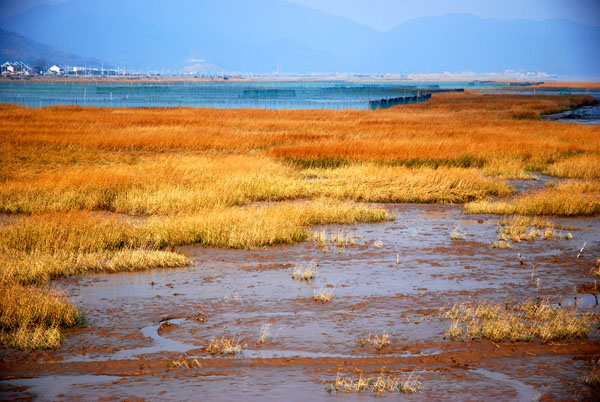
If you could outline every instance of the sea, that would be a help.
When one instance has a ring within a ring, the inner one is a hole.
[[[518,83],[519,89],[511,88],[515,83],[476,80],[468,81],[435,81],[389,80],[359,81],[338,80],[246,81],[222,81],[138,80],[50,80],[20,80],[0,80],[0,103],[37,107],[65,105],[104,107],[188,107],[233,109],[238,108],[283,109],[372,109],[381,105],[381,100],[397,99],[403,97],[417,101],[428,99],[415,96],[430,92],[471,90],[483,93],[556,94],[589,94],[600,98],[600,92],[569,88],[541,89],[526,88],[530,83]],[[589,124],[600,124],[600,104],[544,117],[548,120]]]
[[[17,80],[0,82],[0,103],[39,107],[59,105],[95,106],[102,107],[195,107],[218,108],[315,109],[369,109],[369,102],[400,97],[413,96],[421,92],[466,89],[481,89],[495,87],[499,84],[480,81],[449,82],[383,81],[358,82],[333,80],[329,81],[217,81],[213,82],[183,81],[134,81],[130,82],[98,80],[86,82],[66,79],[59,81]]]

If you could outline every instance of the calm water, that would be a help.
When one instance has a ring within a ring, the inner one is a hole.
[[[476,89],[489,88],[493,83],[475,81],[461,82],[376,81],[372,82],[327,81],[297,82],[107,82],[103,81],[91,82],[47,82],[5,81],[0,83],[0,103],[7,103],[38,107],[56,105],[69,105],[115,107],[178,107],[243,108],[292,109],[369,109],[369,101],[414,95],[418,88],[447,89],[465,88]]]

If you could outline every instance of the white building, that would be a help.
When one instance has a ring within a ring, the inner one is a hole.
[[[65,73],[65,71],[63,67],[57,65],[53,65],[48,69],[48,73],[50,74],[57,75],[64,75]]]

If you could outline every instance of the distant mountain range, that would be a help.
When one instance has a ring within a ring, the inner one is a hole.
[[[86,58],[66,53],[54,47],[46,45],[30,39],[18,34],[0,29],[0,63],[7,61],[22,61],[30,65],[39,60],[43,61],[50,65],[54,64],[74,66],[101,67],[102,61],[92,58]]]
[[[380,32],[350,20],[280,0],[170,0],[107,0],[101,1],[72,0],[53,6],[38,6],[1,22],[3,28],[74,54],[91,55],[110,64],[127,68],[178,70],[189,64],[208,71],[269,72],[275,71],[304,73],[325,72],[396,73],[439,72],[486,72],[512,70],[537,71],[574,76],[600,76],[600,27],[583,25],[564,20],[549,20],[543,21],[482,19],[471,15],[455,14],[410,20],[387,32]],[[5,48],[5,40],[2,36],[0,47]]]

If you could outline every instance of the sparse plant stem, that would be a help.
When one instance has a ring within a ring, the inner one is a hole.
[[[521,256],[520,252],[519,251],[518,256],[520,264],[520,265],[524,265],[524,262]]]
[[[573,288],[574,292],[574,305],[576,308],[577,304],[577,287],[575,284]]]
[[[537,282],[536,286],[537,290],[537,305],[541,304],[540,303],[540,295],[539,297],[540,290],[540,280],[541,279],[537,278]]]
[[[535,265],[532,265],[531,280],[532,282],[534,279],[535,269]]]
[[[397,265],[401,264],[400,263],[400,260],[399,253],[397,253],[396,264]]]
[[[581,248],[578,253],[576,258],[578,259],[584,250],[585,246],[586,246],[587,242],[584,242],[583,246]]]

